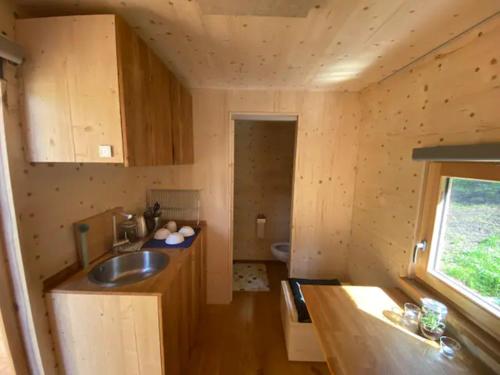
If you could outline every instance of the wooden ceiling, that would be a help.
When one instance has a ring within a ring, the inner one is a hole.
[[[33,16],[114,12],[124,17],[159,55],[169,67],[191,87],[218,88],[269,88],[358,90],[380,80],[481,21],[500,11],[500,0],[186,0],[18,0],[21,16]]]

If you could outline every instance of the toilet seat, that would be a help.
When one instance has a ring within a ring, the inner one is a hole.
[[[290,256],[290,243],[288,242],[279,242],[277,243],[273,243],[271,246],[271,250],[273,255],[276,259],[286,263],[288,263]]]

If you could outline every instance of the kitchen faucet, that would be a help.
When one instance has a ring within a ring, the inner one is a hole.
[[[116,218],[116,214],[120,215],[124,217],[128,220],[132,219],[134,215],[132,214],[127,213],[123,212],[118,212],[118,213],[112,215],[113,229],[113,240],[112,251],[114,255],[118,255],[118,250],[121,246],[126,244],[130,242],[125,235],[125,238],[122,240],[118,240],[117,227]]]

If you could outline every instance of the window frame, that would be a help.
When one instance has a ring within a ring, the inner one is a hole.
[[[500,181],[500,163],[458,162],[427,162],[423,193],[421,198],[419,227],[416,234],[418,241],[427,240],[427,247],[425,251],[419,251],[415,265],[415,275],[418,280],[435,290],[450,300],[470,319],[487,331],[492,333],[496,337],[500,337],[500,329],[499,318],[493,309],[470,293],[463,289],[457,288],[459,284],[446,277],[429,270],[430,263],[435,257],[440,236],[442,207],[444,203],[447,177],[465,178],[495,181]]]

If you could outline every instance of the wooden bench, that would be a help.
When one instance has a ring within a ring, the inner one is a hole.
[[[281,280],[281,318],[284,331],[288,360],[293,361],[301,361],[326,362],[320,346],[319,340],[315,331],[312,323],[302,323],[298,321],[297,313],[291,289],[287,280]]]

